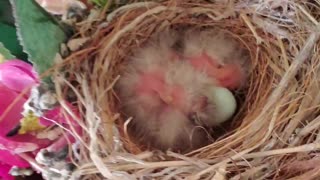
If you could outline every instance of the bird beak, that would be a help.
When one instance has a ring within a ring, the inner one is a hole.
[[[162,101],[163,101],[167,104],[169,105],[172,104],[173,100],[173,97],[172,96],[165,93],[159,93],[159,95]]]

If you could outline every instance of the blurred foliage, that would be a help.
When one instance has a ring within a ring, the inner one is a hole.
[[[15,56],[20,59],[26,61],[28,57],[26,53],[23,52],[23,49],[21,45],[18,40],[16,29],[14,23],[14,19],[12,13],[12,9],[9,0],[0,0],[0,41],[3,45],[6,48]]]
[[[107,4],[108,0],[90,0],[90,1],[99,7],[103,7]]]
[[[12,15],[11,8],[11,6],[9,0],[0,0],[0,22],[5,23],[10,25],[14,25],[14,19]]]
[[[1,57],[2,55],[4,59],[13,59],[16,57],[12,55],[10,51],[6,48],[4,46],[0,41],[0,51]],[[1,60],[0,62],[1,64]]]
[[[60,24],[55,21],[54,18],[43,9],[33,0],[10,0],[11,3],[14,9],[13,14],[14,12],[15,22],[20,42],[23,46],[24,51],[28,53],[29,59],[34,65],[39,74],[43,73],[50,68],[53,64],[54,59],[60,48],[60,44],[64,42],[67,38],[65,33]]]

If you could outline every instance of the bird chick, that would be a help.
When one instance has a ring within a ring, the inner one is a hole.
[[[215,97],[212,90],[216,88],[216,85],[205,73],[199,72],[191,66],[188,62],[177,60],[178,57],[174,47],[178,40],[178,36],[173,32],[166,32],[154,38],[137,52],[127,65],[125,71],[117,84],[119,95],[123,105],[123,109],[126,114],[133,117],[132,123],[135,134],[145,142],[149,142],[151,146],[164,150],[171,149],[175,151],[186,151],[201,147],[206,143],[209,137],[206,128],[216,125],[229,118],[233,113],[235,109],[235,101],[233,95],[220,91],[228,95],[222,100]],[[226,104],[221,101],[231,100],[232,107],[230,111],[223,115],[216,111]]]
[[[171,72],[180,69],[185,69],[180,66],[173,65],[167,68],[147,69],[143,72],[132,72],[127,76],[123,76],[123,79],[119,82],[121,90],[120,95],[125,111],[128,115],[133,116],[133,121],[134,127],[139,137],[150,143],[151,146],[165,150],[170,148],[173,149],[188,149],[194,147],[199,147],[198,143],[204,142],[205,134],[199,127],[198,131],[195,127],[203,125],[196,121],[195,114],[205,115],[205,113],[201,114],[204,108],[212,111],[215,109],[208,107],[206,98],[198,98],[197,90],[192,87],[184,87],[182,83],[192,83],[191,81],[196,79],[196,77],[192,77],[189,82],[176,81],[176,77],[172,77]],[[130,88],[125,83],[131,81],[135,81]],[[126,78],[128,81],[124,82]],[[190,72],[184,74],[190,74]]]
[[[238,89],[242,87],[245,83],[248,75],[249,67],[249,62],[247,53],[235,39],[228,34],[222,30],[215,28],[209,29],[190,29],[185,32],[183,39],[183,49],[181,53],[182,59],[186,60],[197,70],[206,73],[213,81],[217,82],[220,86],[228,88],[232,90]]]

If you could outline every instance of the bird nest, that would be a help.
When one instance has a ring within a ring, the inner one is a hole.
[[[102,13],[90,16],[84,21],[76,25],[77,32],[73,39],[86,38],[86,42],[81,48],[77,49],[54,67],[53,77],[58,95],[64,98],[73,94],[73,99],[77,101],[83,117],[80,123],[85,132],[80,140],[80,153],[73,176],[88,179],[135,179],[144,177],[154,179],[178,179],[183,178],[200,179],[313,179],[320,176],[318,166],[319,161],[320,137],[318,133],[320,127],[319,112],[320,94],[318,94],[320,74],[320,47],[318,41],[319,35],[320,5],[318,1],[278,1],[274,0],[262,1],[257,0],[231,1],[219,1],[211,2],[203,0],[185,1],[171,0],[159,3],[153,2],[134,2],[121,7],[105,15],[108,9],[108,4]],[[120,102],[113,87],[120,78],[119,71],[124,65],[124,61],[143,43],[153,34],[161,31],[170,26],[217,27],[224,29],[233,35],[250,53],[252,68],[245,91],[239,97],[239,109],[233,119],[218,129],[223,129],[211,144],[186,154],[148,150],[136,142],[127,131],[128,122],[119,110]]]

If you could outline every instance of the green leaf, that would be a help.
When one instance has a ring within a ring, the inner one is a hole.
[[[16,31],[15,27],[7,24],[3,23],[0,22],[0,27],[1,31],[0,36],[0,42],[14,55],[18,58],[21,59],[26,60],[27,58],[27,56],[24,52],[23,54],[23,50],[17,38]]]
[[[3,44],[0,42],[0,53],[3,57],[4,56],[5,59],[13,59],[16,57],[12,55],[9,50],[5,48]]]
[[[14,25],[14,21],[11,10],[11,6],[9,0],[0,0],[0,22],[5,23],[10,25]]]
[[[60,44],[66,40],[66,36],[63,30],[55,20],[46,12],[33,0],[10,0],[11,4],[13,8],[13,12],[15,19],[15,24],[17,28],[18,36],[19,40],[22,45],[25,52],[29,55],[29,59],[34,65],[37,70],[40,74],[44,72],[53,65],[53,61],[56,54],[59,52]]]

